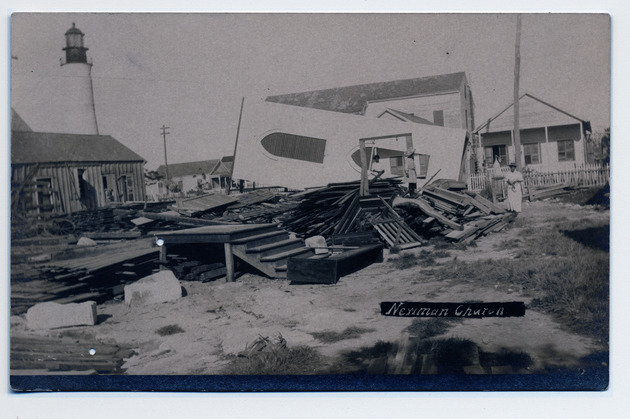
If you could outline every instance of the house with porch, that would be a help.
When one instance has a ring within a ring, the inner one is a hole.
[[[521,166],[528,170],[539,171],[551,171],[571,169],[588,163],[586,142],[591,132],[590,123],[536,97],[529,93],[525,93],[519,97],[519,125],[521,149]],[[515,160],[514,135],[514,108],[512,103],[475,129],[473,136],[477,137],[481,149],[479,155],[483,160],[482,165],[489,169],[497,159],[503,168]]]

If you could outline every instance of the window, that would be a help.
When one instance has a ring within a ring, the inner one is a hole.
[[[574,144],[574,140],[557,140],[558,148],[558,161],[574,161],[575,159]]]
[[[433,123],[438,126],[444,126],[444,114],[443,110],[436,110],[434,111],[433,112]]]
[[[278,132],[266,136],[260,141],[265,150],[274,156],[317,163],[323,163],[325,154],[326,140]]]
[[[395,176],[403,176],[403,156],[393,156],[389,158],[390,162],[390,170],[392,175]]]
[[[428,170],[430,156],[425,154],[418,154],[419,164],[417,173],[417,177],[420,178],[426,178]]]
[[[52,196],[52,178],[38,178],[36,181],[36,192],[37,208],[39,213],[48,213],[52,212],[54,208]]]
[[[498,156],[501,166],[507,165],[507,158],[506,145],[496,145],[494,146],[487,146],[484,148],[485,154],[485,162],[487,167],[491,167]]]
[[[122,193],[122,201],[135,201],[135,188],[132,175],[131,174],[127,174],[119,177],[120,189]]]
[[[523,150],[525,162],[526,165],[531,164],[537,164],[541,163],[540,152],[540,148],[539,143],[532,143],[523,145]]]

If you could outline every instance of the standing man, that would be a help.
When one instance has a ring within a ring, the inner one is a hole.
[[[508,186],[508,193],[507,197],[508,205],[508,210],[518,213],[521,212],[522,198],[523,191],[522,190],[522,185],[524,181],[522,174],[516,170],[516,163],[513,162],[509,164],[510,172],[505,175],[505,179]]]
[[[406,155],[405,165],[405,174],[408,180],[408,190],[410,197],[415,195],[417,179],[414,157],[415,149],[407,150]]]
[[[373,157],[373,159],[371,167],[371,171],[375,177],[376,178],[381,176],[385,171],[384,167],[381,161],[380,162],[380,157],[377,153]]]

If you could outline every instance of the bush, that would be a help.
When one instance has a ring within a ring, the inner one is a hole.
[[[165,336],[186,332],[178,325],[169,325],[160,328],[156,330],[156,333],[161,336]]]
[[[328,331],[320,332],[314,332],[310,333],[314,338],[324,343],[335,343],[343,340],[360,338],[359,337],[363,334],[375,331],[375,329],[369,329],[357,327],[350,327],[341,332]]]

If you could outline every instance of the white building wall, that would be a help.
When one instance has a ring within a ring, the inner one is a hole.
[[[246,101],[235,159],[233,176],[237,179],[246,179],[257,183],[299,189],[321,186],[331,183],[359,180],[361,169],[350,157],[358,148],[360,139],[379,137],[393,137],[386,140],[378,140],[365,146],[375,146],[401,151],[406,150],[405,134],[411,134],[416,153],[430,155],[427,180],[439,170],[439,178],[459,179],[466,142],[466,130],[404,122],[392,121],[267,102]],[[318,163],[273,156],[261,145],[262,138],[274,132],[278,132],[327,140],[323,163]]]
[[[465,128],[464,119],[461,114],[461,96],[459,92],[455,91],[454,92],[441,94],[399,99],[380,101],[370,101],[365,112],[365,116],[377,117],[388,108],[393,109],[418,116],[433,122],[434,120],[434,111],[442,110],[444,113],[444,126],[454,128]]]

